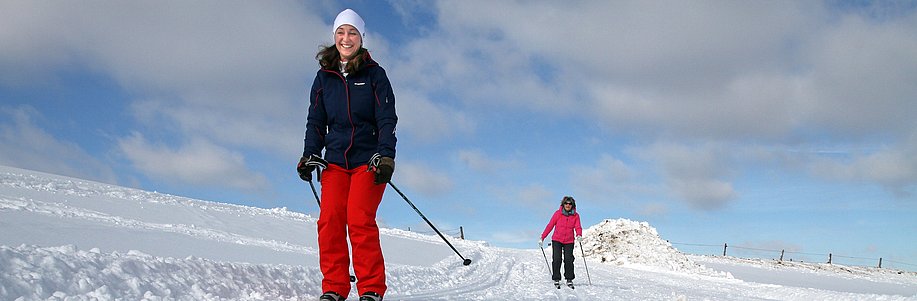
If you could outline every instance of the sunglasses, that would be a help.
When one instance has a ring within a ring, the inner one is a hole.
[[[567,202],[563,203],[563,205],[572,205],[574,204],[570,202]]]

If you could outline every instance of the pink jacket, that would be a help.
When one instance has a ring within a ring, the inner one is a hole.
[[[572,214],[568,215],[563,215],[563,208],[561,204],[561,208],[555,212],[541,235],[541,240],[543,240],[553,228],[555,230],[552,236],[552,240],[555,241],[566,244],[573,243],[575,238],[574,231],[576,236],[582,236],[582,229],[578,213],[574,209]]]

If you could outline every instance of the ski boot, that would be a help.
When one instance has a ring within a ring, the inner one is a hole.
[[[337,293],[332,291],[328,291],[323,294],[319,297],[319,301],[343,301],[347,298],[343,296],[342,296]]]
[[[378,294],[374,292],[367,292],[360,296],[359,301],[381,301],[382,297]]]

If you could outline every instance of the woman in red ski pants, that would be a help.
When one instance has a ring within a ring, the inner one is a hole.
[[[347,297],[351,290],[349,267],[352,259],[360,301],[380,301],[386,292],[384,261],[379,238],[379,231],[375,218],[385,189],[394,171],[396,114],[394,95],[385,71],[363,46],[364,22],[356,12],[347,8],[336,17],[333,28],[334,45],[327,46],[320,50],[316,57],[320,65],[311,89],[303,155],[297,167],[302,180],[311,181],[313,171],[319,168],[322,196],[319,219],[317,223],[320,267],[323,275],[321,300],[340,301]],[[351,250],[347,249],[349,237]]]

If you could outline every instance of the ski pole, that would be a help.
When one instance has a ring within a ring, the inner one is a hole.
[[[321,202],[319,197],[316,191],[316,189],[312,181],[310,179],[308,182],[312,190],[312,191],[317,203],[319,206],[320,207]]]
[[[580,250],[581,248],[581,254],[583,255],[583,259],[585,270],[586,268],[587,278],[588,280],[590,285],[592,285],[591,280],[588,269],[588,265],[586,264],[586,260],[582,244],[581,240],[579,240]]]
[[[309,181],[308,179],[308,182],[310,186],[317,203],[320,206],[321,203],[319,195],[317,194],[316,189],[311,179],[311,177]],[[317,179],[320,183],[321,179],[321,175],[322,171],[321,167],[316,167],[316,173]]]
[[[547,257],[546,259],[546,254],[544,250],[543,246],[540,246],[540,248],[542,251],[544,259],[550,275],[553,276],[553,273],[550,265],[548,262]]]
[[[393,182],[389,181],[389,185],[413,208],[426,222],[446,243],[459,257],[463,259],[463,265],[467,266],[471,264],[472,260],[464,258],[459,252],[430,221],[426,218],[418,208],[395,186]]]

